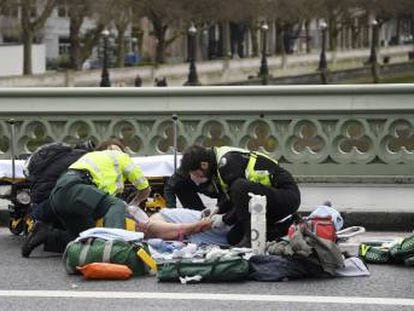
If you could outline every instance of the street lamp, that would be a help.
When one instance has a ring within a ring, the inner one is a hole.
[[[189,63],[190,63],[189,68],[188,80],[186,81],[184,85],[191,86],[197,86],[202,84],[198,81],[198,79],[195,62],[196,54],[196,37],[197,31],[196,27],[192,24],[190,28],[188,30],[188,43]]]
[[[103,87],[110,87],[111,83],[109,78],[108,63],[108,41],[110,33],[107,29],[104,29],[101,33],[103,40],[104,45],[103,50],[103,63],[100,86]]]
[[[262,54],[260,70],[259,75],[261,77],[262,85],[266,85],[268,84],[269,76],[269,71],[267,61],[267,57],[266,53],[267,47],[267,32],[269,28],[267,24],[263,23],[261,27],[262,37]]]
[[[319,64],[319,69],[321,76],[321,81],[324,85],[328,83],[328,68],[326,56],[326,39],[327,25],[325,21],[322,21],[319,25],[319,27],[321,31],[322,40],[321,47],[320,59]]]
[[[371,70],[374,84],[379,82],[379,68],[378,63],[377,50],[379,30],[379,25],[378,20],[374,19],[371,21],[372,33],[371,48],[368,63],[371,64]]]

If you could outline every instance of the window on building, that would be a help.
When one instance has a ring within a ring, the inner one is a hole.
[[[58,17],[60,17],[64,18],[68,16],[68,8],[65,0],[58,0],[57,5],[57,11]]]
[[[1,9],[0,14],[7,17],[18,17],[18,8],[17,6],[9,5],[4,5]]]
[[[68,37],[60,37],[59,40],[59,55],[69,55],[70,53],[70,42]]]
[[[18,43],[20,40],[18,36],[16,35],[9,35],[5,34],[4,36],[3,34],[3,42],[6,43]]]
[[[37,8],[34,6],[33,5],[30,9],[30,17],[32,18],[36,18],[37,16]]]

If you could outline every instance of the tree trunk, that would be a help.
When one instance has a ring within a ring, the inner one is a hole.
[[[32,68],[32,51],[33,33],[27,29],[23,32],[22,38],[23,44],[23,60],[24,58],[23,65],[23,74],[26,75],[30,75],[33,73]]]
[[[307,54],[311,53],[311,43],[310,28],[310,24],[308,20],[306,20],[304,24],[305,28],[306,44],[306,52]]]
[[[360,47],[359,42],[361,40],[357,40],[359,39],[360,30],[359,25],[352,24],[351,29],[351,48],[354,49],[355,49]]]
[[[336,51],[337,47],[337,40],[339,32],[338,31],[337,24],[335,20],[330,20],[329,22],[329,26],[328,30],[329,34],[329,50],[332,51]]]
[[[281,65],[283,69],[287,67],[287,47],[286,47],[284,38],[286,30],[286,27],[281,27],[281,32],[280,39],[281,49],[282,65]]]
[[[28,5],[23,5],[21,8],[21,18],[22,32],[23,54],[23,75],[32,75],[32,46],[34,34],[32,28],[30,24],[30,9]]]
[[[259,56],[259,49],[257,32],[257,28],[254,23],[250,23],[249,27],[250,31],[252,46],[252,56],[255,57]]]
[[[281,24],[277,22],[276,23],[276,40],[275,51],[277,55],[279,55],[283,53],[284,49],[283,30],[283,28]]]
[[[399,45],[401,44],[401,39],[400,41],[401,35],[401,19],[399,18],[397,18],[396,31],[396,44]]]
[[[230,39],[230,26],[229,22],[224,22],[223,25],[223,57],[226,58],[231,58]]]
[[[80,29],[84,18],[80,19],[77,17],[71,17],[70,20],[70,31],[69,35],[70,47],[70,67],[74,70],[80,70],[82,65],[81,62],[81,46]]]
[[[20,19],[22,30],[22,39],[24,47],[23,50],[24,50],[23,57],[24,55],[23,68],[23,74],[28,75],[32,74],[32,45],[35,34],[40,30],[43,26],[47,19],[50,15],[56,3],[56,0],[46,0],[43,10],[40,14],[36,19],[31,19],[31,13],[32,7],[36,4],[31,1],[24,1],[20,3],[21,9],[21,19]]]
[[[118,35],[117,50],[116,67],[122,68],[124,67],[125,47],[124,41],[124,37],[126,30],[126,25],[121,25],[123,26],[117,26]]]
[[[165,37],[167,29],[167,26],[159,22],[154,20],[153,22],[154,30],[154,34],[156,38],[157,42],[156,46],[155,61],[156,64],[161,64],[165,62],[165,54],[166,42]]]
[[[105,29],[106,25],[102,24],[98,24],[95,28],[91,30],[86,34],[85,34],[81,40],[82,46],[81,44],[81,48],[80,63],[82,63],[88,58],[89,58],[92,53],[93,50],[99,43],[102,35],[101,34],[104,29]]]

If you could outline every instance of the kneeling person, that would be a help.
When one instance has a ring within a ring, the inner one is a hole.
[[[200,146],[195,145],[190,147],[184,152],[181,163],[181,168],[185,175],[200,178],[205,178],[210,181],[218,180],[218,188],[227,197],[226,201],[219,204],[218,214],[212,216],[212,227],[223,227],[233,225],[227,236],[228,243],[242,247],[250,246],[250,232],[249,193],[266,196],[267,200],[266,214],[267,226],[267,237],[269,241],[285,234],[280,232],[276,222],[295,212],[300,206],[300,192],[296,183],[290,173],[279,165],[277,161],[264,154],[244,149],[225,146],[208,149]]]
[[[63,226],[63,230],[52,228],[47,224],[40,222],[36,223],[32,232],[27,238],[22,248],[22,257],[29,257],[33,249],[44,243],[44,251],[63,252],[67,244],[78,236],[80,232],[95,226],[96,220],[104,218],[105,227],[120,228],[125,228],[126,204],[115,196],[123,190],[126,179],[135,186],[138,191],[131,204],[139,205],[142,201],[146,200],[150,192],[149,184],[140,167],[134,163],[131,157],[119,149],[115,150],[98,151],[87,153],[69,167],[68,171],[60,177],[50,195],[50,207]]]

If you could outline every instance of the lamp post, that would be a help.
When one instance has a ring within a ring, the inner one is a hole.
[[[110,87],[111,83],[109,78],[108,63],[108,41],[110,33],[107,29],[104,29],[101,33],[101,35],[103,39],[103,45],[104,43],[103,50],[103,63],[100,86],[103,87]]]
[[[262,37],[262,53],[260,70],[259,75],[261,78],[262,85],[266,85],[268,84],[269,76],[269,71],[267,61],[267,57],[266,53],[267,47],[267,32],[269,28],[267,24],[263,23],[261,27]]]
[[[321,45],[321,49],[319,65],[319,69],[321,76],[321,81],[324,85],[328,83],[328,68],[326,56],[326,39],[327,25],[325,21],[322,21],[319,26],[321,33],[322,41]]]
[[[371,22],[372,34],[371,46],[369,59],[367,63],[371,64],[371,71],[374,83],[378,83],[379,81],[379,68],[377,52],[379,25],[377,20],[373,19]]]
[[[196,37],[197,31],[196,27],[192,24],[190,28],[188,30],[188,41],[189,65],[189,71],[188,78],[184,85],[189,86],[196,86],[201,85],[201,84],[198,79],[195,62],[196,48]]]

